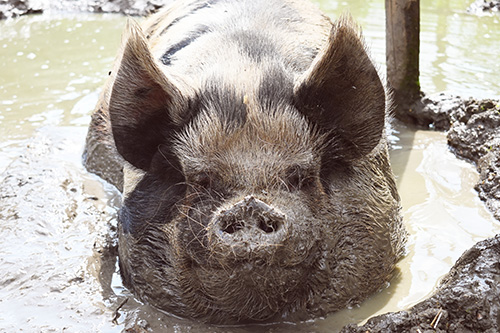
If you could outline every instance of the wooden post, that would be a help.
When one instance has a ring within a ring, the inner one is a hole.
[[[387,71],[387,79],[389,87],[393,90],[393,96],[396,107],[396,117],[406,122],[413,122],[411,106],[420,96],[419,69],[419,62],[420,0],[385,0],[386,16],[386,49]]]

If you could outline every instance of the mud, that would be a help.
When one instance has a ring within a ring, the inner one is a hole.
[[[447,135],[449,144],[457,155],[474,162],[480,175],[480,179],[475,188],[478,192],[481,199],[485,201],[486,205],[492,212],[496,218],[500,220],[500,110],[500,101],[482,100],[484,101],[469,101],[467,108],[460,108],[451,114],[452,124],[450,129]]]
[[[1,175],[0,184],[0,235],[2,242],[0,253],[0,319],[2,331],[46,331],[71,325],[73,331],[108,331],[115,326],[109,321],[113,310],[107,305],[115,300],[105,284],[99,283],[115,271],[113,254],[115,246],[114,233],[116,222],[115,217],[120,198],[118,191],[85,171],[80,165],[81,142],[85,130],[77,131],[73,128],[58,127],[41,130],[32,138],[25,141],[25,148]]]
[[[80,12],[103,13],[119,13],[134,16],[143,16],[154,12],[163,6],[168,0],[77,0],[54,1],[48,0],[41,0],[37,1],[29,0],[0,0],[0,19],[15,17],[29,14],[49,12]]]
[[[438,290],[433,296],[416,305],[409,310],[386,314],[370,319],[364,326],[348,325],[340,332],[476,332],[499,332],[500,304],[498,300],[500,296],[500,235],[497,236],[480,242],[464,253],[442,281]]]

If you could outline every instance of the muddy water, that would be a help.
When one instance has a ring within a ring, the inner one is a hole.
[[[407,308],[427,296],[461,253],[475,242],[500,232],[500,227],[483,206],[472,188],[478,177],[472,166],[454,157],[448,150],[444,133],[416,131],[397,124],[391,137],[392,147],[391,156],[403,202],[405,222],[410,233],[407,257],[399,263],[396,275],[388,286],[358,308],[345,310],[326,318],[304,323],[286,323],[247,327],[210,327],[162,314],[134,299],[122,286],[116,267],[116,256],[105,248],[113,245],[113,236],[120,196],[116,190],[82,169],[80,157],[89,116],[114,57],[125,21],[124,17],[105,15],[71,15],[35,16],[0,22],[0,331],[44,331],[118,332],[128,327],[184,332],[300,331],[333,331],[350,322],[359,322],[377,313]],[[467,1],[422,1],[422,88],[427,92],[450,90],[459,94],[480,97],[498,97],[500,85],[496,77],[500,71],[497,55],[500,50],[499,16],[477,17],[465,14]],[[356,1],[345,2],[324,1],[319,5],[334,16],[348,9],[362,25],[374,57],[384,71],[384,16],[383,1]]]

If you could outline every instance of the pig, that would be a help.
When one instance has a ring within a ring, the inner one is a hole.
[[[397,262],[403,255],[406,234],[402,223],[400,200],[389,161],[385,130],[389,105],[386,91],[368,54],[359,28],[347,14],[333,22],[312,4],[302,0],[182,0],[171,3],[140,25],[129,20],[117,59],[92,118],[87,139],[85,162],[89,170],[100,174],[123,190],[123,201],[118,218],[119,267],[123,283],[141,300],[165,312],[206,322],[225,324],[296,318],[315,318],[359,303],[388,283]]]

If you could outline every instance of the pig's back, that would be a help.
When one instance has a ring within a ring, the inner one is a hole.
[[[174,2],[149,19],[143,26],[153,55],[168,76],[175,80],[176,78],[194,88],[214,79],[226,81],[226,83],[246,89],[258,82],[258,78],[275,66],[288,73],[298,75],[307,69],[318,52],[326,42],[331,26],[330,21],[313,5],[307,1],[255,0],[202,0],[186,1]]]

